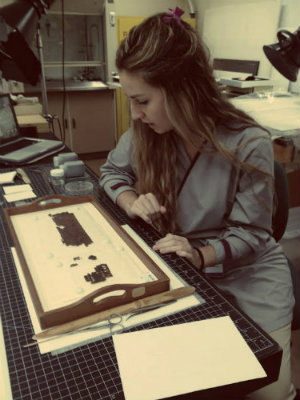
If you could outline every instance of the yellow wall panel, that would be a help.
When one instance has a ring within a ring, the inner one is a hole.
[[[118,44],[119,43],[125,38],[132,27],[141,23],[145,18],[146,17],[134,16],[119,16],[118,15],[117,20]]]

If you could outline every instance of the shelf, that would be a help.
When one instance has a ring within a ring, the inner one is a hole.
[[[82,67],[101,67],[107,65],[103,62],[99,61],[65,61],[64,63],[56,61],[51,61],[53,62],[48,61],[46,62],[44,62],[44,67],[47,68],[58,67],[62,67],[63,63],[66,68],[73,67],[81,68]]]
[[[103,13],[99,12],[84,12],[68,11],[64,11],[64,15],[69,15],[86,16],[103,16]],[[47,10],[47,15],[62,15],[62,12],[60,11],[53,11],[49,10],[48,12]]]

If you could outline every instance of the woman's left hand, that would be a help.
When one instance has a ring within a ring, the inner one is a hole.
[[[153,247],[154,250],[159,252],[162,254],[171,253],[171,252],[175,253],[179,256],[187,258],[188,260],[196,266],[198,266],[199,262],[199,255],[195,249],[185,237],[175,235],[171,234],[167,234],[165,237],[157,241]]]

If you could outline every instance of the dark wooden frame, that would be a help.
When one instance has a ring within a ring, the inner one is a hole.
[[[169,290],[170,286],[169,278],[154,262],[144,251],[121,227],[96,200],[93,196],[81,196],[69,197],[57,195],[51,195],[39,199],[29,204],[23,206],[5,209],[5,215],[28,287],[34,306],[41,325],[42,329],[72,321],[79,318],[142,298]],[[26,260],[22,250],[22,245],[15,230],[11,217],[27,213],[33,213],[37,211],[49,210],[70,205],[87,203],[88,202],[92,203],[96,208],[109,223],[114,230],[133,251],[149,270],[156,276],[157,280],[152,282],[147,282],[139,284],[115,284],[96,290],[73,304],[61,307],[54,310],[44,311],[33,279],[31,275],[30,268]],[[120,296],[110,296],[96,303],[93,301],[100,296],[118,290],[125,290],[124,294]]]

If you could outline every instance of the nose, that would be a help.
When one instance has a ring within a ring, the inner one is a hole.
[[[133,101],[132,100],[130,104],[131,112],[131,116],[133,120],[142,119],[144,115],[143,111],[141,109],[140,105]]]

